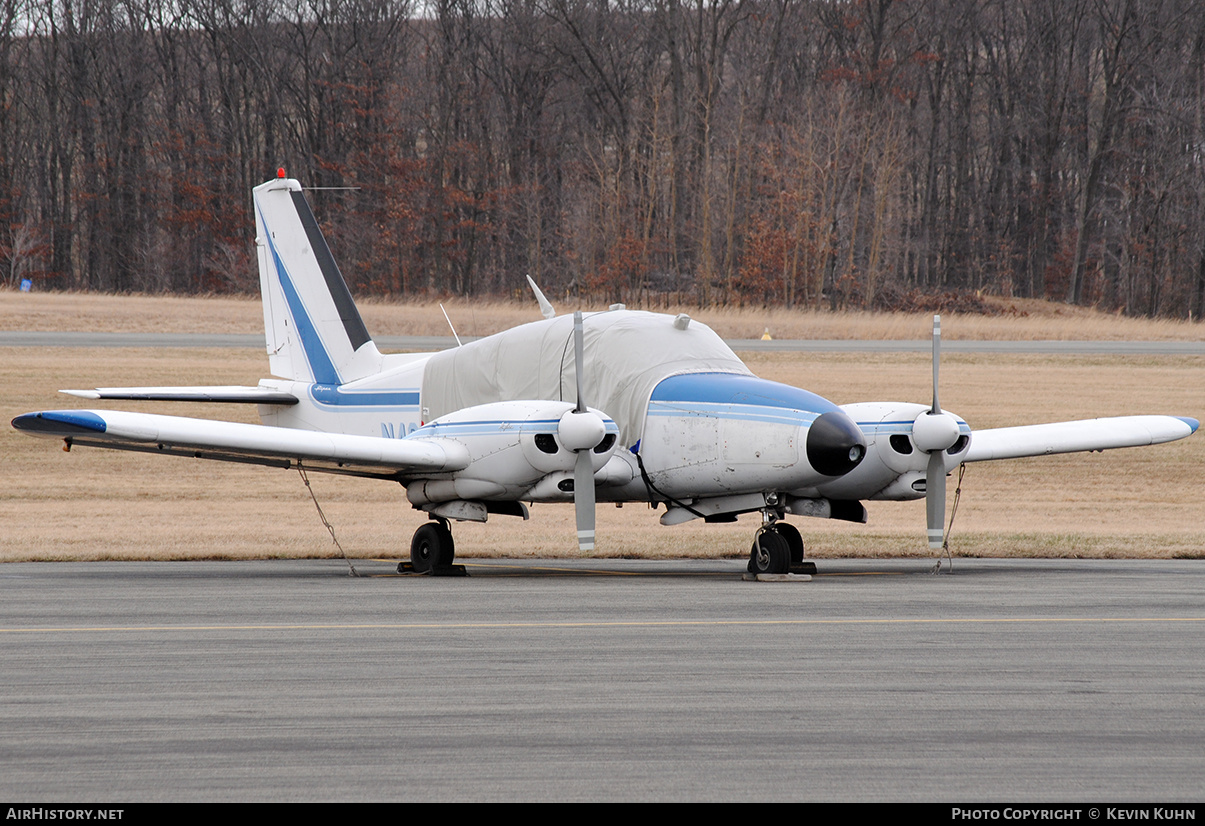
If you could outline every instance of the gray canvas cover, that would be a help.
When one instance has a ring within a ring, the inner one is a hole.
[[[622,445],[631,446],[641,437],[645,412],[652,391],[663,378],[684,373],[717,372],[751,375],[750,371],[710,327],[693,320],[682,330],[674,326],[675,316],[636,311],[614,310],[583,316],[585,403],[604,412],[618,423]],[[573,339],[573,316],[567,315],[531,323],[432,356],[426,365],[422,388],[423,420],[428,422],[457,410],[487,403],[511,400],[577,400]]]

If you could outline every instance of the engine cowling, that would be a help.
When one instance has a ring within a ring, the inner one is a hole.
[[[928,405],[900,402],[849,404],[842,409],[857,422],[866,439],[867,455],[853,471],[837,480],[818,486],[824,496],[839,499],[878,499],[907,500],[924,498],[926,487],[926,468],[932,451],[940,450],[947,473],[962,461],[970,447],[971,431],[964,419],[946,411],[932,416]]]
[[[516,499],[549,474],[573,474],[577,455],[574,450],[588,450],[594,472],[603,468],[616,450],[618,434],[617,424],[599,410],[591,409],[576,413],[573,403],[535,400],[492,403],[463,409],[439,418],[416,431],[406,438],[450,440],[463,445],[470,455],[469,466],[457,472],[410,484],[407,489],[408,500],[417,505],[460,499]]]

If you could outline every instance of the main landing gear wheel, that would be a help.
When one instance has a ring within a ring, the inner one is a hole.
[[[790,572],[791,562],[791,549],[787,539],[771,526],[759,531],[752,546],[748,571],[753,574],[786,574]]]
[[[412,570],[416,573],[430,573],[451,567],[454,557],[454,543],[450,530],[444,522],[428,522],[417,529],[411,543],[410,554]]]

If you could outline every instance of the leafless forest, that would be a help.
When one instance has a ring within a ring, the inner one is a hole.
[[[9,286],[26,277],[42,288],[163,292],[248,292],[257,289],[249,189],[282,167],[314,190],[309,194],[353,291],[387,296],[516,294],[530,272],[551,295],[580,294],[596,300],[886,308],[975,303],[977,294],[1050,298],[1138,315],[1200,318],[1205,290],[1205,3],[1194,0],[429,0],[0,0],[0,271]]]

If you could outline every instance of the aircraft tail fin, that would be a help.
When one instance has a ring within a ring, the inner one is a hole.
[[[254,188],[259,268],[266,336],[271,372],[281,378],[338,385],[380,372],[383,360],[366,328],[298,182],[283,175]]]

